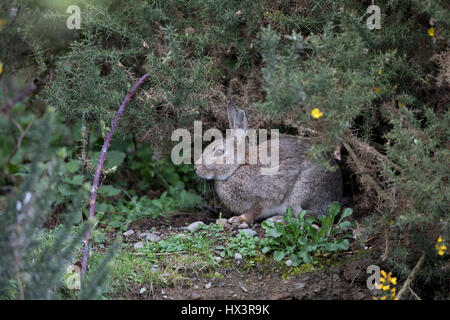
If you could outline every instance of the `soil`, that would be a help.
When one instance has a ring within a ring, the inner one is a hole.
[[[139,294],[140,288],[131,289],[125,294],[111,298],[130,299],[172,300],[186,299],[191,300],[227,299],[248,300],[260,299],[265,300],[301,299],[316,300],[343,299],[348,300],[365,300],[372,299],[373,293],[367,288],[366,283],[368,276],[366,270],[369,265],[381,265],[380,253],[375,246],[361,255],[354,242],[349,250],[338,258],[342,262],[337,265],[295,275],[282,271],[274,265],[262,264],[257,263],[255,267],[249,268],[234,260],[235,266],[223,267],[217,271],[222,275],[218,278],[194,278],[191,286],[154,287],[143,294]],[[161,222],[157,220],[145,220],[132,227],[142,230],[154,227],[163,232],[171,226],[171,232],[175,231],[194,221],[202,221],[207,224],[213,222],[217,219],[217,214],[204,210],[194,213],[185,213],[179,212],[169,215],[168,220]],[[252,228],[261,237],[265,233],[259,223],[255,223]]]

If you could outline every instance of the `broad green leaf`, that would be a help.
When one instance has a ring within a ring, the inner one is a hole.
[[[278,262],[282,260],[285,257],[286,253],[282,251],[275,251],[273,254],[273,256],[274,260]]]
[[[351,214],[352,216],[353,210],[350,208],[346,208],[343,212],[341,218],[342,219],[344,219],[350,216]]]

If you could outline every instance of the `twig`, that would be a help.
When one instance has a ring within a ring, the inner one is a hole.
[[[402,287],[398,293],[396,297],[396,299],[400,300],[410,286],[410,285],[414,278],[416,274],[420,268],[425,258],[425,253],[422,253],[421,257],[420,258],[405,282]]]
[[[140,78],[137,82],[130,90],[125,97],[116,114],[110,129],[107,134],[100,154],[98,164],[95,172],[91,190],[91,194],[89,204],[89,219],[92,220],[95,215],[95,211],[96,199],[100,177],[107,152],[111,142],[113,134],[124,111],[127,105],[132,99],[137,90],[145,81],[149,77],[150,73],[146,73],[145,75]],[[89,246],[89,242],[91,235],[91,230],[89,229],[85,236],[84,243],[83,253],[82,258],[82,268],[81,273],[83,277],[86,272],[87,266],[87,262]]]
[[[10,101],[5,103],[0,109],[1,112],[7,112],[15,103],[19,102],[28,96],[32,94],[37,91],[39,87],[33,83],[31,83],[28,87],[24,89],[15,97]]]
[[[385,229],[385,251],[382,258],[382,261],[385,261],[387,259],[389,250],[389,246],[388,231],[387,226]]]
[[[422,300],[412,289],[410,286],[409,289],[413,295],[417,300]]]
[[[1,170],[0,169],[0,173],[3,173],[13,156],[20,150],[22,142],[24,138],[31,128],[31,127],[33,123],[36,118],[36,116],[33,116],[32,120],[29,123],[24,131],[22,132],[16,145],[8,157]]]

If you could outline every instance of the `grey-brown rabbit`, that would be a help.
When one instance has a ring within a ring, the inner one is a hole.
[[[326,206],[332,202],[342,200],[342,177],[339,169],[333,172],[327,172],[321,167],[310,162],[306,156],[311,145],[307,139],[291,136],[280,136],[278,146],[269,140],[252,147],[246,138],[248,124],[246,115],[244,111],[235,109],[234,104],[230,102],[227,107],[227,111],[230,128],[234,130],[234,136],[216,140],[206,147],[201,158],[201,162],[197,162],[195,166],[197,175],[206,179],[211,179],[215,181],[215,189],[221,202],[234,213],[240,215],[230,218],[231,222],[242,222],[251,223],[256,219],[267,218],[277,215],[284,215],[287,208],[291,207],[295,215],[301,210],[307,210],[309,214],[317,215],[322,213],[326,215]],[[258,156],[257,162],[249,162],[250,155],[260,155],[260,148],[267,148],[267,158],[274,152],[278,152],[278,165],[274,174],[263,174],[261,169],[266,166],[261,163],[262,158]],[[237,151],[240,144],[245,144],[245,160],[238,163]],[[230,156],[230,152],[234,153],[233,162],[226,161],[226,156]],[[330,160],[333,166],[335,160]]]

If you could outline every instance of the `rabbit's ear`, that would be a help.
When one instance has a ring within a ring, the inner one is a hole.
[[[229,101],[227,105],[227,113],[230,129],[234,129],[234,122],[236,114],[236,111],[234,103],[231,101]]]
[[[238,110],[236,113],[234,120],[234,124],[233,128],[235,129],[235,134],[239,141],[245,136],[248,126],[248,121],[244,110]]]

